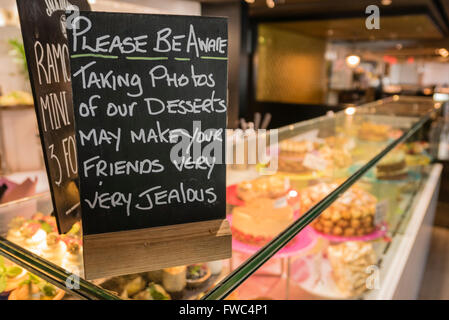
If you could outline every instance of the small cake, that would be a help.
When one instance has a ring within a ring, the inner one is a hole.
[[[233,209],[232,228],[233,237],[244,243],[260,246],[265,244],[276,236],[294,221],[294,215],[293,208],[288,205],[284,205],[279,206],[275,200],[261,198],[245,204],[244,206],[236,207]]]
[[[311,223],[312,227],[319,232],[332,235],[349,237],[356,236],[360,236],[372,233],[375,229],[374,223],[375,209],[377,201],[375,197],[357,186],[353,186],[340,197],[317,218]],[[323,183],[307,188],[300,193],[301,207],[304,213],[325,197],[337,187],[337,184],[326,184]]]
[[[42,251],[46,244],[46,240],[47,234],[42,228],[41,230],[41,224],[35,221],[31,220],[24,224],[21,228],[21,235],[25,238],[24,243],[24,247],[28,250],[38,255],[40,255]]]
[[[82,276],[83,255],[82,251],[83,251],[80,239],[75,238],[67,235],[62,238],[67,247],[67,250],[64,256],[62,263],[62,267],[68,271],[75,274]]]
[[[59,266],[61,266],[63,262],[64,257],[67,250],[65,243],[61,240],[60,236],[55,232],[51,232],[53,233],[48,234],[46,240],[46,246],[42,250],[42,256],[46,259],[50,261]]]
[[[6,239],[20,246],[23,246],[25,241],[25,237],[22,235],[21,230],[22,227],[26,222],[25,218],[19,216],[12,219],[9,224],[9,228]]]
[[[191,265],[187,267],[186,277],[187,287],[192,288],[196,288],[201,286],[202,285],[210,278],[211,274],[210,269],[204,264],[194,264],[196,265]]]
[[[332,270],[332,276],[338,288],[345,297],[353,297],[361,294],[368,289],[369,289],[371,284],[367,282],[368,278],[371,274],[369,268],[376,265],[376,255],[371,243],[367,242],[349,241],[336,245],[332,245],[327,248],[327,254]]]
[[[278,177],[280,176],[267,176],[261,177],[251,181],[245,181],[237,185],[237,195],[241,200],[246,201],[250,201],[259,198],[270,198],[275,199],[286,195],[290,187],[289,180],[286,178]]]
[[[391,126],[381,124],[377,124],[370,122],[363,122],[358,131],[358,135],[359,139],[367,141],[378,142],[386,141],[388,139],[389,135],[389,131],[391,130]]]
[[[146,282],[143,278],[142,276],[138,276],[133,279],[128,282],[127,282],[121,295],[121,298],[126,299],[133,297],[135,295],[141,291],[146,287]]]
[[[318,144],[310,141],[304,140],[300,141],[292,140],[283,140],[279,145],[278,167],[280,171],[288,172],[301,173],[306,173],[314,171],[307,167],[303,164],[306,154],[318,148]]]
[[[27,271],[24,269],[7,260],[0,256],[0,284],[3,280],[3,286],[0,286],[0,300],[7,297],[10,293],[18,287],[27,277]]]
[[[397,149],[387,154],[384,158],[380,160],[376,167],[376,177],[381,180],[402,180],[408,178],[408,173],[405,156],[405,152],[401,150]]]
[[[186,286],[186,266],[180,266],[176,267],[167,268],[163,269],[162,280],[163,287],[169,292],[172,297],[177,298],[181,298],[184,290]]]
[[[82,227],[80,222],[75,222],[72,226],[70,230],[66,234],[74,237],[81,238],[82,236]]]

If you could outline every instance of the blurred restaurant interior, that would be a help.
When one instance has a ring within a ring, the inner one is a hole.
[[[245,299],[347,299],[449,299],[449,0],[135,0],[88,0],[93,11],[228,17],[228,94],[227,125],[230,135],[253,133],[261,129],[279,129],[279,166],[283,179],[289,179],[289,193],[303,197],[311,187],[324,183],[342,185],[361,167],[369,164],[371,169],[351,182],[381,201],[389,202],[389,212],[378,232],[382,235],[370,237],[371,225],[364,231],[353,231],[358,241],[351,242],[352,232],[345,233],[347,221],[324,220],[325,213],[298,235],[313,229],[314,244],[296,254],[289,253],[296,245],[287,245],[266,262],[266,270],[255,271],[237,281],[233,291],[214,296],[221,290],[220,281],[234,281],[232,271],[255,253],[241,244],[241,230],[236,231],[242,197],[228,201],[229,192],[249,191],[257,193],[255,180],[260,179],[260,165],[247,162],[227,166],[227,216],[232,216],[233,246],[233,258],[220,262],[218,271],[208,262],[206,274],[213,273],[206,286],[183,290],[181,297],[187,299],[210,297]],[[8,233],[12,220],[30,211],[27,219],[37,212],[51,213],[51,200],[17,9],[15,0],[1,0],[0,5],[0,180],[0,188],[12,182],[20,187],[16,194],[0,189],[0,235]],[[342,265],[333,261],[336,252],[349,242],[360,247],[356,253],[371,249],[376,258],[368,254],[360,259],[380,266],[381,286],[376,290],[361,290],[354,284],[358,275],[344,282],[337,274]],[[379,175],[381,163],[395,144],[404,153],[409,172],[407,180],[386,182]],[[298,160],[301,148],[329,151],[334,162],[332,169],[322,169]],[[149,286],[161,294],[180,298],[178,291],[152,273],[129,280],[142,282],[141,294]],[[115,292],[122,298],[149,298],[131,290],[127,283],[109,279],[92,283]],[[185,269],[167,268],[161,274],[174,277]],[[262,219],[272,219],[271,213],[258,206]],[[10,258],[15,254],[0,248],[0,255]],[[46,279],[59,289],[56,277],[49,275]],[[331,267],[327,270],[319,264],[329,259]],[[335,151],[339,146],[339,137],[344,145],[337,157]],[[269,180],[263,188],[274,188],[275,182]],[[326,222],[336,224],[326,233]],[[300,210],[304,215],[306,206],[303,198]],[[312,148],[304,142],[312,135]],[[361,132],[368,127],[372,130],[363,137]],[[275,260],[277,256],[281,262],[279,271]],[[71,290],[65,297],[79,294]],[[376,130],[384,131],[385,141]],[[333,284],[327,283],[326,271]],[[326,190],[319,201],[333,189]],[[195,270],[188,266],[187,275]],[[288,156],[281,162],[284,150]],[[265,272],[274,274],[264,278]],[[7,201],[19,202],[12,206]]]

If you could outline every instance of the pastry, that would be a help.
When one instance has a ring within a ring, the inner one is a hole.
[[[176,299],[181,298],[184,290],[186,286],[186,266],[180,266],[176,267],[167,268],[163,269],[162,280],[163,286],[172,297]]]
[[[270,198],[275,199],[286,195],[290,187],[288,178],[283,178],[275,175],[273,176],[266,176],[250,181],[246,181],[242,182],[237,185],[237,195],[241,200],[246,201],[250,201],[259,198]]]
[[[285,203],[281,204],[274,200],[261,198],[247,203],[243,206],[235,207],[232,214],[232,230],[233,236],[240,241],[246,243],[259,246],[263,245],[275,237],[294,221],[294,215],[293,208]]]
[[[20,246],[23,246],[25,241],[25,237],[22,235],[21,230],[22,226],[24,225],[26,221],[24,217],[15,217],[10,221],[9,226],[9,228],[6,239]]]
[[[146,275],[147,279],[152,282],[159,284],[163,283],[162,282],[163,272],[162,268],[161,270],[156,270],[147,272]]]
[[[408,178],[408,172],[405,157],[405,152],[401,150],[397,149],[387,154],[384,158],[380,160],[376,167],[376,177],[381,180],[402,180]]]
[[[187,287],[192,288],[196,288],[201,286],[202,285],[210,278],[211,274],[210,269],[204,264],[196,264],[187,267],[186,279],[187,283]]]
[[[20,286],[16,289],[12,291],[8,298],[10,300],[60,300],[65,296],[65,292],[29,273],[28,274],[28,279],[22,282]]]
[[[57,232],[57,228],[56,221],[55,217],[49,216],[44,215],[43,213],[36,213],[32,218],[33,221],[37,222],[41,225],[41,229],[48,233],[55,232]]]
[[[67,250],[64,256],[62,263],[62,267],[68,271],[75,274],[82,276],[83,255],[82,251],[83,251],[80,239],[71,236],[65,235],[62,239],[67,246]]]
[[[319,232],[332,235],[345,237],[360,236],[372,233],[375,230],[374,221],[376,202],[376,198],[359,187],[353,186],[325,210],[310,225]],[[301,207],[305,213],[317,203],[323,199],[337,187],[337,184],[328,184],[320,183],[320,184],[307,188],[300,193]]]
[[[146,289],[140,292],[136,295],[134,297],[135,300],[170,300],[171,298],[170,296],[163,287],[159,285],[154,283],[150,283]]]
[[[53,233],[48,234],[46,240],[46,244],[42,251],[42,255],[44,258],[57,265],[60,266],[62,265],[65,254],[66,254],[67,248],[66,244],[62,241],[60,236],[55,232],[51,232]]]
[[[121,298],[126,299],[130,297],[132,297],[141,291],[146,287],[146,281],[140,276],[138,276],[133,279],[128,282],[127,282],[121,295]]]
[[[332,245],[327,248],[327,254],[332,270],[332,276],[338,288],[345,297],[353,297],[359,295],[368,289],[369,285],[367,282],[368,278],[371,274],[368,267],[374,266],[376,263],[376,255],[370,242],[349,241],[336,245]]]
[[[41,223],[31,220],[25,223],[21,228],[21,235],[25,238],[24,243],[24,247],[28,250],[38,255],[40,255],[44,246],[45,248],[47,234],[41,227]]]
[[[14,290],[26,279],[27,275],[27,271],[24,269],[7,260],[0,256],[0,299],[5,298]]]
[[[391,126],[381,124],[377,124],[370,122],[363,122],[358,131],[358,138],[362,140],[376,142],[380,142],[388,140],[389,132],[391,130]]]

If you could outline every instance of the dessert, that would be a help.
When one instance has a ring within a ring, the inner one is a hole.
[[[154,270],[146,273],[146,276],[149,281],[160,284],[161,282],[162,284],[163,270]]]
[[[362,140],[368,141],[379,142],[387,140],[389,135],[389,131],[391,130],[391,127],[387,125],[380,124],[376,124],[371,122],[363,122],[358,131],[358,138]]]
[[[327,250],[327,255],[332,268],[332,276],[339,290],[347,297],[353,297],[361,294],[369,288],[368,279],[370,275],[369,267],[376,265],[376,255],[370,242],[349,241],[336,245],[330,245]]]
[[[31,220],[24,223],[21,228],[20,231],[22,235],[25,239],[23,243],[25,248],[34,253],[40,255],[46,243],[46,239],[47,235],[45,231],[41,227],[41,223]]]
[[[56,221],[55,217],[50,216],[46,216],[42,213],[37,213],[30,219],[40,224],[41,229],[45,231],[47,234],[53,232],[57,232],[57,228]]]
[[[303,173],[308,173],[314,171],[309,168],[303,164],[306,154],[318,148],[318,144],[306,140],[298,141],[289,139],[291,140],[285,140],[280,143],[279,146],[278,167],[280,171],[288,172]]]
[[[187,267],[187,271],[186,276],[187,287],[192,288],[196,288],[200,286],[206,282],[210,277],[211,273],[208,267],[204,264],[196,264]]]
[[[11,300],[58,300],[62,299],[65,294],[65,292],[29,273],[28,274],[28,279],[22,282],[20,286],[16,289],[12,291],[8,299]]]
[[[396,149],[387,154],[384,158],[380,160],[376,167],[376,177],[381,180],[402,180],[408,178],[408,172],[405,158],[405,154],[402,150]]]
[[[352,158],[350,154],[346,149],[342,148],[333,148],[327,145],[322,145],[318,151],[319,156],[327,162],[327,166],[329,169],[340,168],[348,167],[352,162]]]
[[[146,286],[146,281],[140,276],[138,276],[131,280],[132,281],[127,282],[121,295],[121,298],[126,299],[130,297],[132,297],[143,290]]]
[[[10,294],[10,292],[17,288],[21,283],[21,282],[25,280],[27,274],[26,270],[20,267],[9,261],[4,259],[0,255],[0,299],[5,298]]]
[[[332,204],[332,205],[322,212],[320,216],[310,224],[316,230],[323,233],[332,235],[349,237],[354,236],[360,236],[372,233],[375,229],[374,222],[375,210],[377,199],[370,194],[359,187],[353,186]],[[300,193],[301,205],[302,210],[307,211],[331,192],[339,185],[331,184],[320,183],[320,184],[307,188]]]
[[[249,201],[260,198],[278,198],[286,195],[290,187],[288,178],[282,178],[278,176],[264,176],[251,181],[246,181],[242,182],[237,185],[237,195],[241,200],[245,201]]]
[[[232,221],[232,229],[233,237],[244,243],[260,246],[268,242],[276,236],[294,221],[294,215],[293,208],[285,203],[280,203],[274,200],[261,198],[247,203],[243,206],[233,208]]]
[[[33,105],[33,98],[30,94],[30,93],[23,91],[13,91],[8,94],[0,96],[0,106],[7,106],[26,105]]]
[[[62,261],[62,267],[68,271],[75,274],[83,276],[81,274],[83,260],[83,256],[82,249],[81,240],[72,236],[66,235],[62,238],[67,247],[67,250]]]
[[[138,274],[114,277],[106,280],[99,285],[105,289],[119,295],[122,299],[145,300],[171,300],[170,296],[161,285],[155,283],[147,280],[147,273],[141,273],[143,274]]]
[[[181,298],[184,290],[186,286],[186,266],[180,266],[176,267],[167,268],[163,269],[162,282],[163,286],[172,297],[177,298]]]
[[[47,235],[45,247],[42,250],[42,256],[46,259],[61,267],[64,257],[67,250],[66,244],[62,241],[60,236],[56,232],[52,232]]]
[[[24,245],[25,238],[22,234],[21,232],[21,228],[25,223],[26,222],[25,218],[21,217],[15,217],[10,221],[9,226],[9,228],[6,239],[20,246]]]
[[[134,296],[134,299],[139,300],[170,300],[171,298],[169,294],[167,293],[163,287],[159,285],[154,283],[150,283],[146,289],[140,292]]]

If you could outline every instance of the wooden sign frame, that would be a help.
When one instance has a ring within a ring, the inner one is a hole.
[[[226,218],[226,165],[222,158],[225,153],[225,136],[227,101],[227,22],[225,18],[110,13],[80,11],[76,17],[83,21],[78,28],[83,30],[68,32],[72,79],[73,100],[75,111],[76,140],[80,173],[80,188],[83,240],[84,276],[88,279],[116,276],[196,263],[231,258],[232,238],[229,224]],[[174,38],[184,39],[184,49],[161,49],[161,31],[173,33]],[[105,50],[87,45],[78,46],[78,35],[88,42],[107,38],[114,34],[108,54],[99,54]],[[143,159],[150,163],[149,171],[130,169],[126,175],[124,169],[115,169],[115,164],[139,162]],[[123,75],[117,88],[107,82],[94,85],[92,75]],[[188,40],[208,39],[212,36],[216,38],[215,46],[189,49]],[[173,74],[183,80],[179,85],[171,81],[155,82],[161,77],[150,73],[161,68],[167,71],[167,79]],[[131,33],[137,41],[136,47],[130,51],[114,45],[116,39],[129,39]],[[159,132],[159,137],[134,141],[133,134],[150,128]],[[110,167],[109,171],[97,171],[89,173],[86,164],[98,160]],[[128,112],[108,113],[110,106],[117,106],[117,100]],[[189,143],[178,133],[172,138],[170,129],[191,133]],[[149,98],[157,101],[165,107],[157,112],[150,108]],[[165,104],[180,98],[179,109],[166,109]],[[84,113],[87,100],[91,104],[92,98],[98,99],[92,107],[97,111]],[[117,131],[115,146],[104,136]],[[212,161],[208,173],[201,164],[204,159]],[[137,86],[142,90],[129,93],[129,87]],[[89,84],[85,82],[84,72],[88,73]],[[123,24],[133,26],[125,29],[118,27]],[[189,165],[189,161],[196,162],[195,166]],[[169,131],[169,139],[163,138]]]
[[[84,235],[83,239],[84,275],[86,279],[90,280],[99,278],[157,270],[162,268],[230,258],[232,253],[232,239],[230,227],[228,221],[224,219],[165,226],[159,227],[90,235]]]

